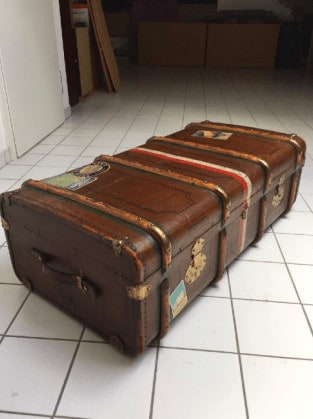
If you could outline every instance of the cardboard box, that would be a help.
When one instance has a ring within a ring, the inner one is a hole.
[[[206,59],[206,67],[215,68],[270,68],[274,67],[280,28],[280,24],[217,24],[208,24],[207,48]]]
[[[89,27],[89,14],[88,5],[86,4],[72,4],[72,13],[73,23],[75,27]]]
[[[139,65],[169,66],[186,66],[199,67],[204,66],[205,60],[207,25],[204,23],[143,22],[138,24],[137,39],[137,52]]]
[[[105,13],[105,17],[109,33],[111,37],[124,38],[129,36],[129,15],[128,11],[120,11],[122,12],[112,13]]]
[[[215,17],[217,13],[217,4],[208,4],[202,3],[190,4],[179,4],[179,18],[180,22],[207,22],[208,17]]]

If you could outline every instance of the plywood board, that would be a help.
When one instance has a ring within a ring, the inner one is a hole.
[[[102,7],[101,0],[88,0],[88,3],[91,19],[96,37],[101,59],[104,74],[106,79],[108,90],[118,92],[120,89],[120,81],[118,68],[107,27]]]

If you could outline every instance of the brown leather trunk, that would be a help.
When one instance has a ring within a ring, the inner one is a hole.
[[[26,181],[21,189],[3,194],[1,198],[1,213],[14,268],[17,275],[24,284],[80,319],[126,353],[135,355],[140,353],[155,339],[165,335],[172,320],[211,282],[220,278],[226,266],[250,244],[260,239],[265,229],[281,215],[290,209],[296,198],[301,171],[304,163],[305,142],[297,136],[238,126],[206,122],[189,124],[184,130],[165,137],[153,137],[144,145],[114,156],[100,156],[92,164],[43,181]]]

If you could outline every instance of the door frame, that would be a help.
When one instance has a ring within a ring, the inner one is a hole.
[[[4,151],[6,155],[6,150],[8,150],[10,159],[17,159],[17,153],[15,143],[14,132],[11,118],[9,105],[7,99],[7,93],[6,88],[3,71],[1,55],[0,56],[0,116],[2,124],[3,133],[4,137],[3,140],[5,148]]]

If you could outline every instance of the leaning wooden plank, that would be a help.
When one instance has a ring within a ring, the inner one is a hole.
[[[93,5],[89,4],[89,10],[93,27],[95,35],[97,46],[98,47],[102,70],[103,72],[107,87],[109,93],[112,93],[114,90],[111,79],[108,69],[106,61],[104,55],[102,51],[102,47],[99,35],[98,34],[96,28],[96,23],[94,17],[93,19],[94,14],[92,12],[92,6]]]
[[[88,0],[88,3],[91,17],[95,31],[100,52],[100,54],[104,59],[109,77],[114,91],[118,92],[120,89],[120,82],[119,73],[116,61],[111,42],[106,23],[103,12],[102,6],[100,0]]]

